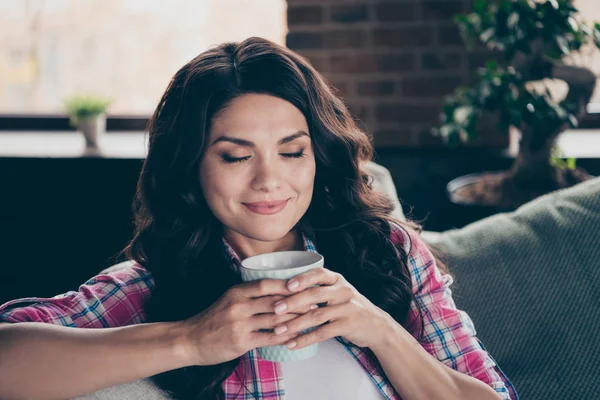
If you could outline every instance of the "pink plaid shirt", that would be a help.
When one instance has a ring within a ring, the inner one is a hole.
[[[403,230],[395,228],[392,234],[392,240],[403,247],[409,255],[408,260],[416,300],[423,309],[425,330],[420,341],[424,349],[441,362],[454,369],[478,379],[487,384],[505,399],[518,399],[513,386],[476,337],[472,321],[466,313],[457,309],[452,298],[450,286],[453,282],[451,276],[441,274],[429,250],[417,235],[412,232],[409,237]],[[137,263],[125,269],[92,277],[77,290],[50,298],[26,298],[14,300],[0,306],[0,322],[42,322],[71,327],[88,328],[108,328],[143,323],[145,319],[143,307],[154,288],[154,282],[150,273]],[[285,398],[284,384],[280,364],[260,359],[256,349],[243,355],[236,371],[223,382],[223,388],[227,399],[263,399],[276,400]],[[342,336],[337,338],[363,368],[386,399],[400,400],[400,398],[372,353],[358,347],[352,346]],[[234,269],[238,270],[240,260],[231,247],[223,239],[224,246]],[[312,242],[303,234],[306,251],[316,251]],[[414,303],[411,307],[411,320],[416,321],[418,315]],[[416,324],[409,324],[407,330],[417,338]]]

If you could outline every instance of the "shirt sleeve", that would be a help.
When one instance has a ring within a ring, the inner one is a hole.
[[[105,328],[123,326],[140,323],[144,321],[143,305],[149,297],[154,284],[151,274],[141,266],[135,264],[130,267],[106,274],[102,274],[95,276],[80,286],[78,291],[72,291],[49,298],[30,297],[10,301],[0,306],[0,322],[16,323],[21,322],[41,322],[70,327],[87,328]]]
[[[453,369],[473,377],[487,384],[505,399],[518,399],[514,387],[476,336],[476,332],[472,321],[466,312],[457,309],[452,296],[451,286],[454,280],[450,275],[441,273],[432,254],[418,234],[412,231],[408,233],[399,228],[393,229],[393,239],[396,243],[400,242],[408,256],[408,266],[411,272],[413,292],[416,300],[421,309],[424,327],[421,332],[421,320],[414,301],[411,305],[411,315],[407,329],[420,343],[425,350],[446,365]]]

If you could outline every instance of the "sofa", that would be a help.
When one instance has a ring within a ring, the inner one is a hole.
[[[465,310],[472,318],[479,338],[516,387],[521,399],[600,399],[600,177],[584,183],[540,197],[512,212],[493,215],[462,228],[441,232],[423,231],[422,237],[448,267],[454,277],[453,296],[458,308]],[[167,398],[147,379],[110,387],[77,399],[136,399],[155,400]],[[367,167],[375,189],[388,194],[395,204],[394,216],[405,219],[389,170],[370,162]],[[128,266],[130,262],[123,262],[103,271],[107,272]]]

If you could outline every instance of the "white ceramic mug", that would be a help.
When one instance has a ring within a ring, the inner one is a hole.
[[[241,262],[242,266],[241,271],[242,280],[246,282],[264,279],[278,279],[287,280],[315,268],[321,268],[325,265],[323,256],[315,252],[303,251],[285,251],[281,252],[266,253],[247,258]],[[307,359],[317,354],[319,344],[315,343],[302,349],[294,350],[287,349],[286,345],[262,347],[258,349],[260,357],[265,360],[277,362],[293,361]],[[302,332],[308,332],[312,329],[310,329]]]

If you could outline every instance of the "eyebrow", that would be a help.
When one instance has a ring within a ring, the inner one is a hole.
[[[211,146],[219,142],[229,142],[243,146],[250,147],[256,147],[255,143],[247,140],[233,137],[225,136],[221,136],[215,140],[211,145]],[[298,131],[298,132],[283,138],[279,140],[277,144],[280,145],[285,144],[291,142],[296,139],[305,136],[310,137],[307,132],[302,131]]]

